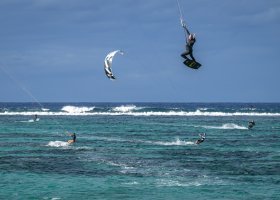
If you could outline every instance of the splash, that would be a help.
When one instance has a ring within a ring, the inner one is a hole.
[[[26,121],[20,121],[18,122],[27,123],[31,123],[40,121],[40,118],[35,119],[37,120],[31,119],[30,119]]]
[[[160,142],[162,141],[157,142],[153,142],[154,144],[168,146],[179,146],[194,145],[195,143],[196,142],[188,141],[181,140],[178,138],[177,137],[176,141],[168,142]]]
[[[238,129],[243,130],[248,129],[248,128],[244,126],[240,126],[236,124],[232,123],[226,123],[228,124],[224,124],[221,126],[202,126],[203,128],[216,129]]]
[[[113,111],[118,112],[124,113],[129,112],[130,112],[137,109],[138,108],[134,105],[124,105],[117,107],[113,108]]]
[[[61,110],[66,112],[69,113],[76,113],[74,114],[79,113],[84,113],[89,112],[93,110],[94,110],[95,107],[82,107],[68,106],[64,106]]]
[[[69,143],[68,142],[60,141],[50,141],[47,145],[47,146],[54,147],[68,147],[69,145]]]
[[[41,119],[39,118],[35,119],[31,119],[27,121],[29,122],[37,122]]]

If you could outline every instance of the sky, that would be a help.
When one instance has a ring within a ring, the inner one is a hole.
[[[280,102],[280,66],[279,62],[280,44],[280,0],[274,0],[210,0],[179,0],[183,16],[190,31],[196,33],[197,40],[194,47],[194,56],[202,65],[201,69],[195,70],[185,67],[180,55],[185,49],[185,36],[179,20],[180,16],[176,0],[12,0],[0,0],[0,102],[30,102],[34,101],[43,102]],[[110,52],[118,49],[123,50],[125,55],[117,55],[114,59],[112,69],[117,79],[113,82],[105,76],[103,64],[105,56]]]

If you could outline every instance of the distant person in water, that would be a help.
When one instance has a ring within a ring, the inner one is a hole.
[[[33,120],[36,121],[37,121],[38,117],[37,113],[36,115],[35,113]]]
[[[254,127],[255,125],[254,119],[253,121],[248,122],[248,128],[250,129]]]
[[[72,139],[67,141],[69,142],[67,143],[71,144],[76,142],[76,134],[74,133],[68,135],[72,137]]]
[[[206,138],[206,134],[204,132],[203,134],[199,134],[200,138],[194,143],[199,144],[203,142],[204,142],[205,138]]]

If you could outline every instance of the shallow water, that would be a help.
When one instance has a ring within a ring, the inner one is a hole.
[[[280,104],[196,104],[116,103],[62,103],[56,104],[44,103],[44,111],[35,104],[21,103],[0,103],[0,172],[1,176],[0,185],[0,199],[163,199],[279,199],[280,167]],[[73,145],[68,145],[67,140],[71,139],[66,131],[77,133],[77,142]],[[206,132],[206,139],[204,143],[196,146],[195,141],[199,138],[198,133]],[[249,120],[255,120],[256,126],[249,130],[247,126]],[[35,114],[39,114],[40,120],[36,122],[31,120]]]

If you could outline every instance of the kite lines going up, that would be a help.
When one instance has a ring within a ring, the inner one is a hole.
[[[183,27],[186,40],[186,51],[181,54],[181,58],[182,56],[185,60],[183,63],[187,66],[194,69],[197,69],[202,65],[196,61],[193,55],[193,45],[195,44],[196,40],[195,34],[194,33],[190,33],[185,22],[183,18],[182,10],[180,5],[179,0],[177,0],[177,4],[180,16],[180,22],[182,27]]]
[[[114,75],[113,76],[112,68],[111,68],[114,56],[118,53],[118,54],[123,55],[124,53],[124,52],[120,50],[116,50],[114,51],[109,53],[105,58],[104,63],[104,67],[105,73],[108,78],[112,80],[115,79],[116,79]]]
[[[11,80],[12,81],[24,92],[37,104],[38,104],[38,105],[43,112],[44,108],[44,107],[34,95],[18,80],[7,70],[5,69],[4,65],[1,65],[0,63],[0,71],[4,72]],[[69,132],[56,120],[53,121],[61,128],[61,129],[67,133]],[[37,119],[38,115],[36,113],[35,116],[34,121],[37,121],[38,117]]]
[[[183,24],[185,24],[183,17],[182,10],[180,5],[179,0],[175,0],[177,1],[177,4],[180,16],[180,22],[183,27]],[[184,30],[185,37],[187,37],[186,33]]]

